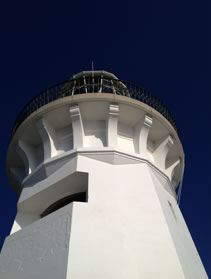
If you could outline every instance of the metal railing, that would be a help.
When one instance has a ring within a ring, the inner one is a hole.
[[[101,76],[84,76],[79,78],[66,81],[60,83],[49,88],[44,90],[33,98],[26,104],[18,115],[14,124],[12,131],[12,138],[16,131],[23,121],[34,112],[45,105],[52,102],[65,97],[79,94],[94,93],[106,93],[120,95],[129,97],[139,101],[148,105],[156,110],[164,116],[170,123],[178,134],[178,130],[176,124],[171,114],[166,107],[159,98],[154,96],[148,91],[132,83],[125,81],[105,77]]]

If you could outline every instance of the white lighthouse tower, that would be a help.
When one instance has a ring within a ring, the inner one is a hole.
[[[0,279],[156,279],[201,279],[208,278],[177,203],[175,191],[182,179],[184,168],[184,154],[176,126],[170,113],[160,100],[138,86],[119,80],[113,74],[103,71],[90,71],[77,74],[71,80],[61,83],[42,92],[27,103],[19,115],[15,123],[7,157],[7,172],[10,183],[18,195],[17,214],[12,229],[3,246],[0,261]]]

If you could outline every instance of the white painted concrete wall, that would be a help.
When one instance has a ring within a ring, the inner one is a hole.
[[[71,228],[72,207],[71,203],[65,207],[51,215],[47,216],[41,220],[37,221],[21,230],[13,234],[6,239],[0,258],[0,279],[33,279],[38,278],[43,279],[66,278],[68,262],[69,243]]]
[[[183,269],[186,278],[207,278],[207,276],[200,258],[192,239],[189,231],[179,208],[174,198],[168,192],[163,189],[163,183],[159,180],[158,176],[155,172],[151,171],[151,176],[155,186],[156,191],[158,195],[163,211],[171,236]]]
[[[72,191],[81,191],[87,188],[88,194],[88,203],[73,202],[73,207],[69,205],[43,218],[23,227],[18,231],[7,238],[2,251],[0,270],[0,278],[11,279],[40,278],[73,278],[77,279],[94,278],[110,279],[117,278],[159,278],[166,279],[173,278],[202,279],[207,277],[196,251],[195,247],[173,196],[163,187],[164,183],[170,185],[167,178],[144,162],[129,163],[131,158],[119,164],[104,163],[101,155],[101,161],[88,158],[86,153],[80,153],[75,159],[71,159],[64,165],[46,179],[33,186],[27,195],[23,195],[18,205],[22,212],[30,210],[37,212],[48,207],[49,198],[53,203],[54,198],[61,196],[69,190],[68,195]],[[167,202],[170,201],[175,211],[176,220]],[[52,185],[56,175],[58,180]],[[75,183],[81,180],[76,187]],[[82,188],[87,183],[88,187]],[[35,191],[38,186],[39,191]]]

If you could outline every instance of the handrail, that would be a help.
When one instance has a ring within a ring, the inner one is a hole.
[[[79,94],[94,93],[106,93],[120,95],[132,98],[144,103],[148,105],[156,110],[164,116],[170,123],[178,134],[178,130],[176,124],[171,114],[161,100],[155,96],[154,96],[148,91],[130,82],[104,77],[101,75],[96,76],[85,76],[75,79],[68,80],[57,84],[50,87],[44,90],[31,99],[23,108],[18,115],[13,126],[12,133],[12,137],[13,137],[18,128],[27,117],[40,108],[47,104],[57,100],[65,97]]]

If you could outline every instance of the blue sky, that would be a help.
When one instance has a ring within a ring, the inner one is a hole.
[[[159,96],[173,114],[180,132],[180,137],[185,153],[185,173],[180,207],[207,272],[211,276],[210,256],[211,244],[211,206],[210,202],[211,190],[210,160],[211,124],[210,109],[211,105],[210,88],[210,62],[209,41],[210,37],[208,1],[165,1],[142,0],[138,1],[62,1],[58,2],[48,1],[11,1],[2,3],[0,20],[1,40],[0,86],[1,98],[1,153],[0,162],[1,166],[0,177],[1,181],[0,212],[1,227],[0,234],[0,247],[11,228],[16,212],[16,197],[8,184],[5,172],[5,162],[12,126],[18,113],[26,102],[43,89],[56,83],[67,79],[79,71],[91,69],[91,62],[94,61],[95,69],[101,69],[113,72],[118,78],[133,82],[149,90],[155,95]]]

